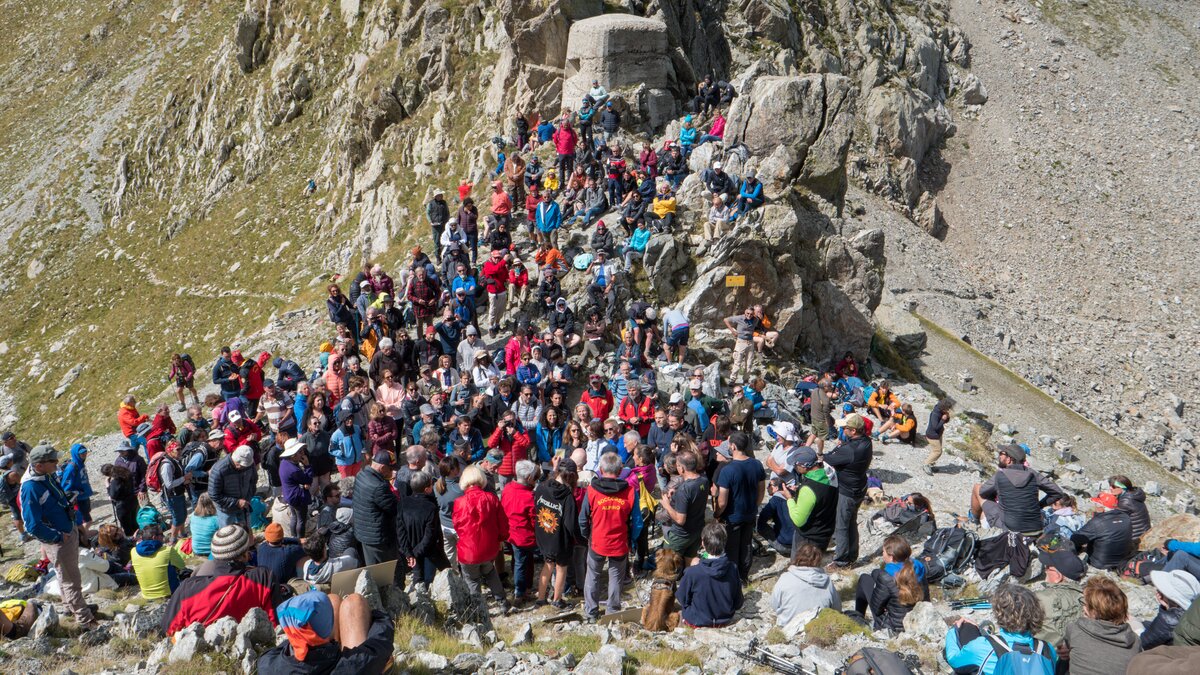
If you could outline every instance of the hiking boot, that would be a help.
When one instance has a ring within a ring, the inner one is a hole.
[[[598,614],[586,614],[583,620],[583,623],[588,624],[596,624],[598,620],[599,616]]]
[[[560,599],[551,602],[548,604],[558,610],[563,611],[573,606],[562,599]]]
[[[180,412],[186,412],[187,408],[184,404],[180,404],[177,409]]]
[[[934,475],[935,471],[931,465],[922,465],[922,469],[925,474],[930,476]]]

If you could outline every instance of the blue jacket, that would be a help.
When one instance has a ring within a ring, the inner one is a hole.
[[[560,228],[562,223],[562,216],[561,209],[557,202],[552,201],[543,201],[539,203],[535,211],[535,219],[538,229],[542,232],[551,232]]]
[[[536,130],[539,142],[547,142],[551,141],[555,129],[554,125],[547,120],[544,120],[538,125]]]
[[[219,386],[223,395],[240,393],[240,383],[237,378],[238,370],[229,359],[222,357],[215,362],[212,371],[212,379],[213,383]]]
[[[43,542],[55,544],[61,542],[64,535],[71,532],[75,527],[75,513],[55,474],[45,475],[36,474],[31,465],[22,477],[20,489],[20,501],[25,532]]]
[[[352,435],[346,436],[343,426],[334,431],[330,438],[329,451],[338,466],[347,466],[355,464],[361,460],[364,446],[361,431],[358,425],[354,425]]]
[[[539,462],[549,462],[557,450],[561,447],[563,433],[565,428],[565,424],[556,429],[547,429],[539,422],[534,431],[532,439],[537,451]]]
[[[293,405],[294,418],[298,427],[303,422],[308,406],[308,395],[297,392]]]
[[[752,403],[754,412],[762,408],[765,402],[761,393],[749,386],[743,386],[743,395]]]
[[[693,128],[682,127],[679,132],[679,141],[680,145],[694,145],[697,137],[697,129]]]
[[[474,462],[483,459],[485,452],[485,447],[484,440],[480,431],[474,428],[470,430],[467,439],[471,452],[471,461]],[[456,427],[454,430],[449,433],[445,446],[445,452],[448,456],[453,455],[456,443],[460,442],[464,439]]]
[[[756,180],[752,186],[748,180],[742,182],[740,193],[741,197],[754,202],[761,202],[763,199],[763,184]]]
[[[704,433],[707,429],[710,423],[708,413],[699,399],[694,398],[688,402],[687,407],[693,410],[697,415],[700,429],[696,430],[700,433]]]
[[[76,492],[79,500],[90,499],[94,494],[91,487],[83,456],[83,454],[88,452],[87,448],[81,444],[77,443],[70,447],[71,459],[61,468],[61,485],[64,492]]]
[[[636,228],[630,238],[629,243],[630,248],[639,252],[644,252],[651,234],[650,228]]]
[[[1200,542],[1184,542],[1171,539],[1166,541],[1165,546],[1169,552],[1181,551],[1188,553],[1194,556],[1200,557]]]
[[[690,625],[700,627],[726,625],[733,620],[735,612],[743,605],[744,599],[737,568],[725,555],[717,558],[706,558],[685,570],[676,592],[676,597],[681,607],[681,619]]]
[[[535,387],[541,382],[542,376],[538,368],[531,363],[530,364],[518,366],[515,375],[518,383]]]
[[[997,661],[992,645],[986,637],[980,636],[963,645],[958,644],[958,631],[952,628],[948,631],[944,640],[944,655],[949,665],[957,671],[973,666],[978,667],[977,675],[992,675]],[[1032,648],[1033,638],[1030,634],[1011,633],[1000,629],[996,635],[1010,645],[1020,643],[1028,645]],[[1053,645],[1047,645],[1053,663],[1057,665],[1058,657]]]

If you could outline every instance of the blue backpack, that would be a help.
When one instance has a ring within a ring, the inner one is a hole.
[[[1021,642],[1010,646],[1001,638],[994,635],[989,635],[985,637],[992,645],[997,661],[993,669],[993,675],[1054,675],[1055,669],[1050,653],[1048,645],[1040,640],[1034,639],[1031,647]]]

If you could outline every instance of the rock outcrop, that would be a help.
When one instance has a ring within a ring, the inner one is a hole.
[[[675,90],[679,89],[676,73],[669,56],[667,27],[662,21],[619,14],[609,14],[579,21],[571,26],[567,47],[562,95],[562,108],[577,109],[583,96],[587,93],[594,79],[609,91],[638,90],[637,96],[652,114],[649,118],[651,128],[660,127],[677,114]]]

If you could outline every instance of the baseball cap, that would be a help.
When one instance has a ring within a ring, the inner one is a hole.
[[[728,441],[724,441],[714,448],[715,452],[720,455],[728,459],[732,459],[732,450]]]
[[[558,467],[559,470],[564,471],[577,472],[578,470],[576,463],[570,457],[564,457],[559,460]]]
[[[485,455],[485,460],[491,463],[498,464],[502,463],[504,459],[504,455],[502,451],[498,449],[492,449]]]
[[[1162,595],[1181,607],[1189,607],[1200,593],[1200,581],[1183,569],[1169,571],[1155,570],[1150,573],[1150,582]]]
[[[233,423],[241,420],[242,418],[241,412],[237,410],[233,410],[228,413],[227,418],[230,423]]]
[[[1102,493],[1090,499],[1089,501],[1110,510],[1116,509],[1118,502],[1118,497],[1114,494],[1105,492],[1107,493]]]
[[[473,326],[468,326],[465,331],[465,335],[478,335],[478,330]]]
[[[813,448],[806,446],[801,446],[794,449],[787,454],[786,461],[786,468],[791,469],[797,465],[806,466],[812,466],[816,464],[818,460],[817,452]]]
[[[837,421],[836,424],[839,427],[845,427],[853,429],[861,430],[865,427],[865,423],[862,417],[857,414],[850,414]]]
[[[723,163],[721,161],[717,161],[713,163],[713,168],[716,169],[720,169],[723,167]]]
[[[1019,464],[1024,462],[1026,458],[1026,451],[1018,445],[1014,444],[1008,444],[1001,447],[999,451],[1001,455],[1006,455]]]
[[[294,456],[305,448],[305,444],[298,439],[293,438],[286,441],[284,445],[284,450],[279,457],[286,458]]]
[[[1044,567],[1053,567],[1065,577],[1074,581],[1079,581],[1086,575],[1086,567],[1080,558],[1076,555],[1072,546],[1067,545],[1059,548],[1049,549],[1039,548],[1038,556]]]
[[[436,414],[436,410],[432,406],[428,404],[423,404],[419,410],[420,414],[427,415],[432,415]]]
[[[248,467],[254,464],[254,458],[252,449],[246,445],[241,445],[236,448],[231,457],[234,464],[243,467]]]
[[[219,430],[214,429],[210,431],[207,437],[207,440],[224,440],[224,433]]]
[[[769,432],[773,437],[795,442],[799,439],[795,427],[792,423],[784,421],[775,421],[769,427]]]
[[[682,394],[678,392],[673,392],[670,397],[669,402],[673,404],[682,402],[683,400]]]
[[[59,459],[58,453],[52,445],[44,444],[40,444],[31,450],[28,457],[30,463],[34,464],[43,462],[58,461]]]
[[[395,461],[391,453],[386,451],[378,451],[372,455],[372,462],[386,467],[395,468]]]
[[[703,389],[703,380],[697,378],[691,380],[689,384],[689,389],[693,391],[698,391]]]

